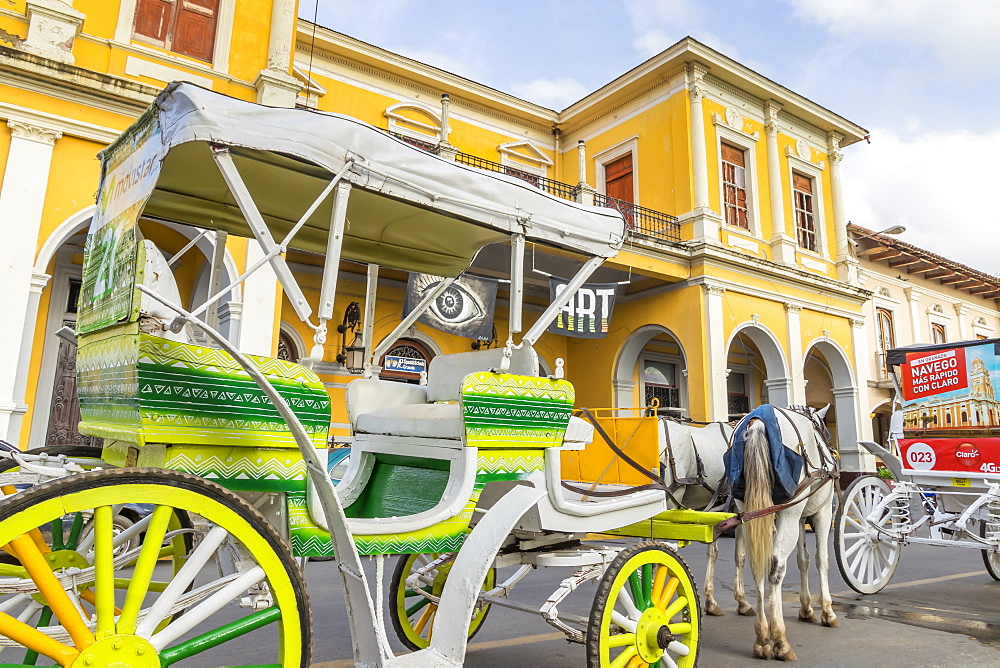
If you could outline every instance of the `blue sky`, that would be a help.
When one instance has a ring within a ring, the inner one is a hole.
[[[688,34],[871,131],[872,143],[848,147],[843,168],[848,219],[875,230],[903,223],[909,230],[899,238],[992,274],[1000,274],[1000,210],[991,197],[999,189],[995,163],[1000,149],[1000,3],[995,0],[659,0],[463,0],[369,0],[362,2],[318,0],[319,24],[551,108],[562,109]],[[312,20],[315,0],[300,0],[300,16]]]

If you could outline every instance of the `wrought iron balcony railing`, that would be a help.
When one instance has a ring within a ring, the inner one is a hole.
[[[594,194],[594,205],[615,209],[620,212],[626,220],[629,235],[669,241],[680,241],[680,224],[675,216],[670,215],[602,194]],[[513,167],[468,154],[459,152],[455,158],[457,162],[481,169],[513,176],[555,196],[572,201],[577,201],[580,190],[578,186],[561,182]],[[395,137],[430,153],[437,154],[439,149],[437,144],[398,133],[392,132]]]
[[[481,169],[505,174],[522,180],[540,189],[567,200],[575,201],[577,193],[577,187],[550,179],[522,170],[465,153],[459,153],[455,156],[457,162]]]
[[[730,420],[739,419],[750,412],[750,408],[749,397],[745,395],[735,394],[728,394],[728,411]]]
[[[623,215],[627,223],[630,234],[639,235],[671,241],[680,241],[680,224],[677,217],[636,205],[627,201],[600,194],[595,194],[595,205],[616,209]]]

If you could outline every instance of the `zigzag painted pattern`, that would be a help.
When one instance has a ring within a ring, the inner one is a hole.
[[[291,537],[293,556],[311,556],[334,555],[332,541],[327,537],[312,536],[308,538],[303,538],[293,531]]]
[[[536,398],[552,399],[572,404],[575,399],[575,391],[572,385],[567,381],[555,381],[530,377],[501,374],[478,373],[473,375],[473,379],[465,384],[462,389],[463,394],[469,393],[476,394],[501,394],[507,396],[526,396]]]
[[[265,459],[259,464],[247,458],[236,458],[232,463],[226,463],[218,456],[207,456],[198,461],[186,454],[181,453],[168,457],[164,467],[203,476],[226,479],[244,479],[301,480],[305,478],[306,472],[305,462],[300,458],[293,458],[290,466],[274,459]]]
[[[544,458],[540,456],[529,456],[521,456],[498,458],[479,457],[477,465],[477,473],[484,474],[501,474],[530,473],[544,469]]]
[[[448,537],[431,537],[420,539],[391,537],[383,538],[373,538],[355,536],[355,541],[361,554],[367,555],[382,554],[435,553],[450,552],[458,552],[463,544],[467,534],[463,532],[459,535]]]
[[[158,337],[143,336],[140,343],[141,353],[138,362],[169,366],[181,366],[246,376],[245,372],[229,354],[222,350],[167,341]],[[311,370],[294,363],[267,357],[249,356],[265,375],[307,383],[320,383],[319,378]]]

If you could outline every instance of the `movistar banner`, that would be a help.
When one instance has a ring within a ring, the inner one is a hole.
[[[593,283],[582,286],[569,302],[560,312],[547,330],[553,333],[582,338],[604,338],[607,334],[617,292],[618,283]],[[550,300],[554,301],[566,288],[568,280],[550,276]]]

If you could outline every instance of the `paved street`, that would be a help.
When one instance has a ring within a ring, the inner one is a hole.
[[[876,663],[881,667],[908,666],[996,666],[1000,661],[1000,585],[987,576],[977,551],[908,546],[891,585],[878,595],[865,598],[851,592],[841,578],[831,555],[831,585],[841,626],[835,630],[796,621],[798,573],[792,557],[785,589],[785,614],[790,638],[802,666],[857,665]],[[508,668],[512,665],[581,667],[584,661],[583,647],[567,644],[562,636],[533,616],[495,608],[473,643],[466,664],[471,667]],[[731,596],[732,570],[732,539],[722,539],[717,597],[728,613],[721,618],[705,618],[699,666],[760,666],[749,656],[753,635],[753,619],[736,616]],[[312,563],[308,575],[314,613],[314,668],[351,666],[349,637],[343,601],[331,563]],[[519,599],[540,604],[566,574],[564,570],[553,569],[532,574],[514,590]],[[565,610],[579,614],[587,613],[594,588],[590,585],[571,596]],[[705,558],[703,547],[691,546],[682,550],[700,584],[703,578]]]

